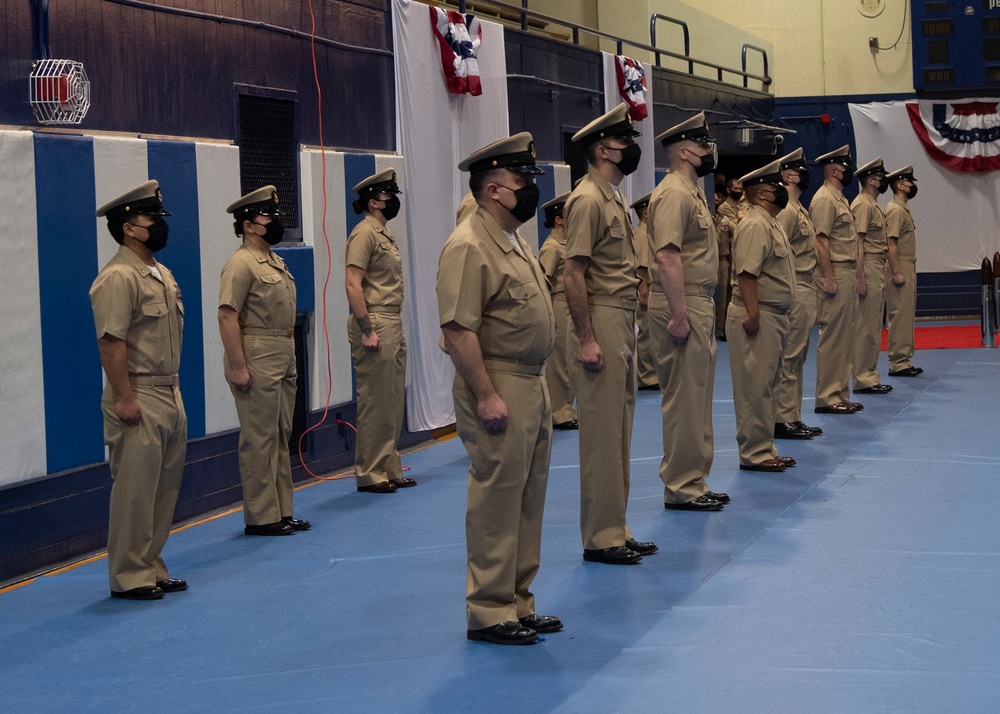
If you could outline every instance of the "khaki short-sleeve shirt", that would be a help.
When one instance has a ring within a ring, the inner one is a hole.
[[[477,333],[484,358],[498,358],[536,365],[542,364],[554,347],[555,325],[551,299],[544,273],[525,242],[517,237],[518,251],[489,213],[480,207],[476,213],[461,223],[447,240],[439,260],[437,291],[440,326],[453,323]]]
[[[553,230],[541,246],[538,257],[538,261],[548,282],[551,294],[555,295],[564,293],[563,272],[565,263],[566,239],[564,231]]]
[[[782,309],[790,308],[794,298],[795,284],[795,274],[792,249],[784,232],[775,218],[771,217],[766,210],[756,204],[751,206],[734,233],[732,249],[732,293],[735,299],[742,299],[737,278],[740,273],[746,273],[757,277],[757,299],[759,304]]]
[[[648,276],[653,272],[654,264],[652,257],[652,252],[649,245],[647,223],[640,222],[634,229],[634,236],[633,241],[638,270]]]
[[[719,256],[729,256],[731,252],[731,243],[732,237],[741,219],[741,204],[727,196],[726,200],[721,204],[717,210],[717,224],[719,240]]]
[[[817,263],[815,244],[815,231],[807,210],[797,201],[790,199],[788,205],[778,214],[777,221],[784,231],[794,254],[795,272],[802,274],[812,274],[815,270]]]
[[[244,244],[234,254],[223,267],[220,282],[219,307],[228,306],[239,313],[238,321],[241,328],[286,329],[294,327],[296,304],[296,288],[294,279],[282,259],[272,251],[263,252]]]
[[[850,205],[842,193],[826,181],[817,191],[810,204],[810,216],[816,233],[828,236],[831,262],[855,262],[858,258],[857,233]]]
[[[716,227],[703,193],[689,178],[678,173],[668,173],[653,192],[648,210],[647,227],[652,255],[668,246],[678,247],[681,256],[685,285],[715,289],[718,283],[719,259],[719,247]],[[660,291],[659,281],[653,281],[653,290]]]
[[[900,259],[911,262],[916,262],[915,224],[908,206],[904,205],[894,198],[887,204],[886,215],[886,233],[888,238],[896,240],[897,254]]]
[[[346,265],[357,267],[365,271],[362,281],[362,289],[366,304],[370,306],[401,306],[404,298],[403,289],[402,262],[399,248],[390,230],[368,213],[354,229],[348,238],[346,250]]]
[[[886,233],[886,220],[885,215],[875,199],[863,190],[854,200],[851,205],[852,212],[855,220],[855,227],[858,234],[864,234],[862,246],[864,253],[873,254],[885,254],[888,249]]]
[[[627,207],[622,197],[600,173],[592,168],[573,192],[564,207],[565,228],[567,239],[566,258],[585,257],[590,260],[585,274],[588,294],[631,300],[637,300],[639,282],[632,230]]]
[[[161,277],[162,283],[134,252],[122,245],[116,254],[99,273],[89,292],[93,310],[97,335],[99,339],[106,334],[122,340],[126,343],[129,374],[169,376],[178,373],[182,340],[183,322],[183,305],[177,283],[169,270],[157,261],[155,265]]]

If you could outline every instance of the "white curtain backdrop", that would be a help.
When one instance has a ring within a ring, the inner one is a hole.
[[[483,92],[480,97],[447,93],[438,46],[432,30],[428,6],[411,0],[392,0],[396,92],[397,152],[406,155],[408,183],[404,200],[407,204],[406,227],[410,242],[404,313],[408,326],[408,358],[411,378],[407,390],[407,415],[410,430],[428,430],[455,422],[451,390],[454,371],[449,358],[439,349],[440,332],[435,288],[438,258],[445,241],[454,228],[455,211],[462,196],[467,192],[467,175],[456,170],[459,161],[474,150],[508,133],[507,85],[503,26],[481,20],[483,39],[478,55]]]
[[[941,166],[926,153],[911,125],[904,101],[849,104],[854,129],[859,165],[881,155],[889,172],[912,163],[919,188],[918,196],[909,203],[916,227],[917,251],[918,272],[954,272],[979,269],[983,257],[991,257],[1000,247],[1000,172],[958,172]],[[889,200],[883,196],[882,206]]]
[[[654,159],[655,133],[653,117],[652,78],[651,64],[642,63],[649,91],[647,95],[647,118],[634,123],[634,128],[643,134],[636,139],[643,152],[638,169],[631,175],[624,178],[619,188],[625,197],[629,205],[653,190],[656,186]],[[604,83],[605,91],[605,111],[612,110],[624,101],[620,95],[616,70],[616,55],[603,52]],[[635,221],[634,213],[630,213],[630,218]]]

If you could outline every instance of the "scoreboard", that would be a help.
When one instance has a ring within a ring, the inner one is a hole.
[[[968,89],[1000,89],[1000,0],[904,0],[912,3],[912,21],[914,86],[917,91]]]

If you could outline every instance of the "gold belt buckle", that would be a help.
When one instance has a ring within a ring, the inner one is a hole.
[[[294,328],[288,328],[287,333],[287,337],[291,338],[294,337]]]

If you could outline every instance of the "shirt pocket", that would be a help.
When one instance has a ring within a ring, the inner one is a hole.
[[[162,301],[150,301],[142,304],[140,308],[143,316],[142,320],[144,327],[149,328],[143,330],[142,339],[163,340],[169,336],[169,329],[166,318],[169,311],[166,302]]]

